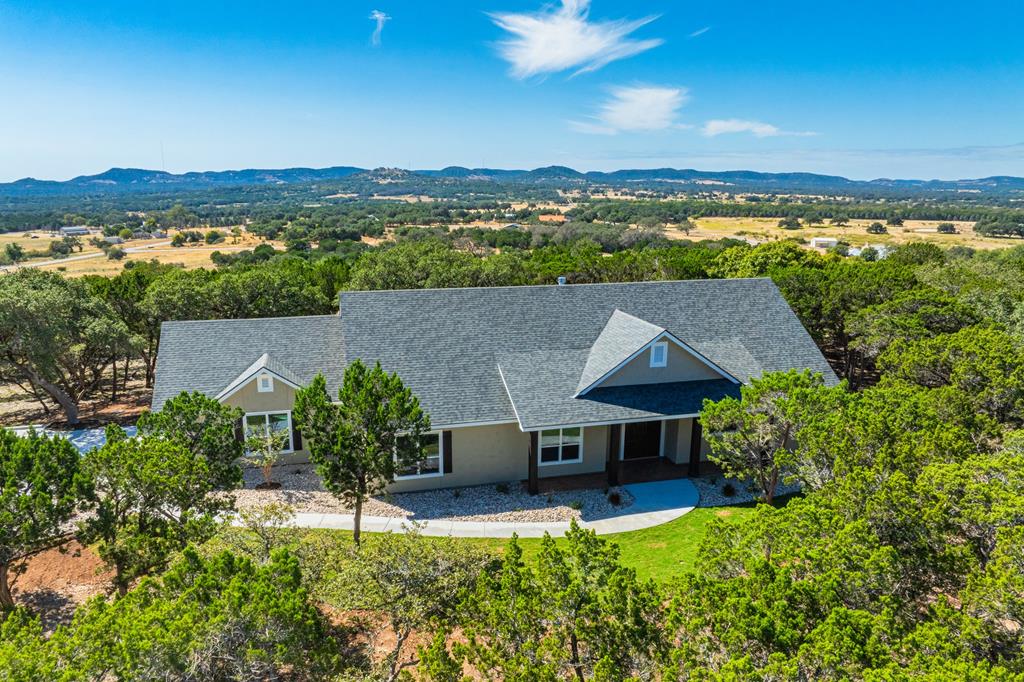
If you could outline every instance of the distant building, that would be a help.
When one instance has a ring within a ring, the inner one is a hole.
[[[121,237],[114,235],[110,235],[103,238],[106,243],[114,245],[121,244],[125,241]]]
[[[168,236],[166,232],[161,230],[154,230],[151,234],[153,238],[165,238]]]
[[[809,244],[814,248],[825,249],[835,248],[838,244],[838,239],[831,237],[812,237]]]
[[[67,226],[59,228],[59,231],[62,236],[87,236],[91,234],[91,230],[86,226],[82,225],[80,226]]]
[[[137,230],[132,233],[132,239],[152,239],[153,235],[147,231],[141,230]]]

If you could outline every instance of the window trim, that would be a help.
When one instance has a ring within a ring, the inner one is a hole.
[[[667,367],[668,353],[668,343],[665,341],[657,341],[650,346],[650,368],[663,368]],[[662,354],[660,363],[656,359],[656,351],[660,350]]]
[[[584,437],[585,427],[569,425],[556,427],[540,429],[537,432],[537,450],[536,454],[538,466],[555,466],[573,464],[581,464],[584,460]],[[559,458],[557,461],[547,462],[542,461],[542,453],[543,449],[542,442],[542,435],[544,431],[559,431],[559,437],[558,452]],[[562,459],[562,450],[565,444],[563,440],[562,432],[566,429],[580,429],[578,445],[579,449],[579,454],[577,458],[569,460]]]
[[[444,458],[445,456],[443,431],[439,430],[432,430],[423,433],[422,435],[437,435],[438,439],[438,468],[437,472],[409,474],[404,475],[396,472],[395,481],[444,477]],[[397,466],[397,452],[394,457]]]
[[[243,417],[243,435],[246,435],[247,424],[249,416],[260,416],[264,417],[264,424],[269,426],[269,415],[286,414],[287,418],[288,448],[280,451],[281,455],[294,453],[294,429],[291,410],[270,410],[272,411],[254,412],[246,412]],[[251,456],[247,450],[246,456]]]
[[[273,375],[266,373],[257,374],[257,391],[261,393],[274,392],[274,382]],[[268,382],[265,388],[264,386],[264,380]]]

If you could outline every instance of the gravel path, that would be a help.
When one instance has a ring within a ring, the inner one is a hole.
[[[530,496],[520,482],[397,494],[372,499],[364,505],[363,515],[370,516],[423,520],[541,522],[600,519],[615,515],[632,504],[632,497],[623,489],[612,489],[620,494],[621,504],[615,507],[608,501],[608,497],[601,489],[557,492]],[[255,485],[263,480],[257,468],[246,468],[244,489],[235,492],[238,509],[263,506],[274,502],[290,504],[296,512],[351,513],[350,509],[324,489],[313,467],[309,465],[287,465],[274,468],[274,480],[283,484],[279,490],[255,490]]]
[[[700,494],[699,507],[712,507],[736,505],[753,501],[758,497],[758,493],[750,489],[747,483],[719,475],[713,475],[690,479]],[[784,495],[797,492],[801,489],[799,484],[787,485],[783,483],[778,486],[776,496]],[[726,486],[732,486],[731,495],[726,494]]]

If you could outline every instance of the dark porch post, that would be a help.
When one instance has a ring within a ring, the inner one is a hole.
[[[538,432],[535,431],[530,433],[530,446],[528,452],[529,456],[528,471],[528,494],[533,495],[538,494]]]
[[[619,453],[620,435],[622,426],[619,424],[612,424],[609,429],[609,433],[606,466],[607,478],[609,486],[618,486],[620,483],[620,466]]]
[[[695,477],[700,475],[700,457],[702,434],[702,426],[697,416],[692,419],[692,424],[690,442],[690,450],[688,472],[688,476]]]

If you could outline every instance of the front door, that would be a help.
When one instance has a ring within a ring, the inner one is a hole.
[[[662,421],[651,421],[625,424],[623,459],[627,460],[658,457],[660,456],[661,435]]]

